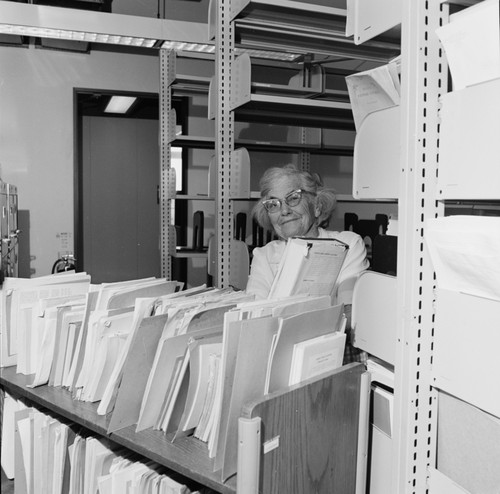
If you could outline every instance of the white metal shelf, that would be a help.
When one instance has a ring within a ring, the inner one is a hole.
[[[177,135],[171,143],[172,146],[192,148],[201,148],[199,149],[208,148],[215,148],[215,138],[213,137],[198,136],[184,135]]]
[[[207,251],[197,251],[188,247],[178,246],[175,252],[172,253],[172,257],[176,258],[193,259],[207,259],[208,255]]]
[[[323,154],[339,156],[353,156],[353,146],[332,145],[323,143],[316,144],[312,143],[289,142],[279,141],[270,141],[234,138],[236,147],[244,147],[251,151],[280,152],[278,153],[289,152],[295,153],[302,152],[308,152],[312,154]],[[170,144],[175,147],[181,147],[203,149],[215,149],[215,138],[213,137],[178,135]]]
[[[324,154],[340,156],[352,156],[353,152],[352,146],[331,145],[322,143],[318,144],[314,144],[287,142],[270,141],[242,139],[235,139],[235,144],[238,146],[245,146],[248,150],[272,152],[307,152],[311,154]]]
[[[315,88],[299,87],[293,87],[289,85],[251,82],[251,89],[253,94],[280,96],[285,94],[289,97],[299,98],[314,99],[321,98],[334,101],[341,101],[349,103],[349,95],[347,90],[316,90]]]
[[[209,77],[191,75],[175,74],[171,83],[173,94],[176,96],[181,96],[185,95],[189,96],[197,94],[208,94],[208,91],[211,78]]]
[[[200,195],[196,194],[192,195],[184,194],[176,194],[174,198],[173,196],[172,199],[179,200],[194,200],[209,201],[213,201],[214,199],[215,198],[207,195]]]
[[[333,128],[344,130],[354,130],[354,126],[350,104],[341,102],[329,102],[322,100],[303,99],[283,96],[253,95],[248,101],[240,106],[235,107],[235,117],[236,121],[279,123],[287,125],[300,124],[307,127]]]
[[[324,91],[321,83],[315,84],[310,88],[302,87],[292,83],[286,85],[282,84],[258,83],[252,82],[252,66],[250,56],[246,54],[242,54],[231,63],[233,85],[229,88],[231,101],[229,110],[234,111],[234,119],[246,121],[261,121],[278,123],[282,125],[302,125],[306,127],[327,128],[354,130],[354,126],[351,105],[348,99],[347,91]],[[217,91],[215,81],[210,85],[209,94],[209,101],[215,101],[214,91]],[[214,108],[209,108],[209,117],[214,118],[215,114]]]

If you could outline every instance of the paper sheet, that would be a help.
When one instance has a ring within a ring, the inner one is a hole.
[[[359,130],[363,121],[367,115],[375,111],[399,105],[400,101],[400,86],[397,63],[398,62],[394,61],[388,64],[366,71],[350,75],[346,77],[346,81],[356,129]]]
[[[437,29],[436,33],[444,47],[453,81],[453,89],[457,90],[475,84],[500,77],[500,45],[499,0],[486,0],[450,16],[449,23]]]

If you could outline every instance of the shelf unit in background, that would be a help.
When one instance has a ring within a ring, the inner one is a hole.
[[[323,56],[344,57],[361,61],[387,62],[399,53],[399,47],[389,42],[374,40],[361,48],[345,37],[346,10],[288,1],[274,2],[233,2],[226,0],[210,3],[211,24],[218,26],[215,33],[216,53],[216,86],[214,90],[218,101],[212,101],[217,127],[216,155],[218,159],[219,188],[217,238],[220,243],[218,263],[219,284],[224,285],[227,279],[229,266],[232,210],[224,188],[231,188],[231,154],[235,147],[234,129],[235,121],[243,118],[280,120],[310,127],[353,128],[350,106],[346,101],[346,92],[325,91],[321,97],[297,98],[297,92],[315,93],[301,87],[287,88],[293,96],[286,93],[286,88],[252,83],[248,58],[234,56],[236,46],[251,50],[257,48],[286,52],[288,56],[299,58],[312,53]],[[310,163],[306,153],[301,159],[301,165],[307,169]],[[325,98],[327,94],[337,99],[329,101]],[[272,95],[262,94],[264,90]]]
[[[171,150],[173,146],[191,150],[214,149],[214,137],[209,135],[198,135],[182,134],[178,135],[177,116],[172,104],[172,97],[187,97],[198,96],[207,97],[210,78],[196,75],[178,73],[176,53],[172,50],[160,49],[159,54],[162,71],[160,82],[160,127],[161,171],[160,202],[162,223],[161,228],[161,241],[162,245],[161,260],[162,264],[161,269],[162,275],[171,280],[173,273],[173,263],[175,259],[194,260],[207,259],[207,253],[206,248],[195,248],[187,245],[179,247],[172,213],[175,201],[191,202],[196,201],[213,202],[213,198],[209,198],[206,190],[202,196],[197,193],[177,194],[175,172],[171,165]],[[189,107],[185,117],[189,118]],[[195,58],[192,63],[197,63]]]
[[[288,63],[284,68],[289,72],[295,74],[287,85],[251,81],[251,63],[248,54],[244,53],[239,57],[241,69],[240,84],[235,86],[232,95],[232,105],[238,107],[235,111],[239,121],[249,123],[278,122],[281,128],[288,129],[286,140],[282,141],[245,138],[233,137],[234,146],[230,160],[233,177],[235,170],[235,153],[243,147],[250,152],[281,153],[293,154],[303,168],[309,168],[310,158],[315,155],[351,156],[353,152],[352,144],[327,134],[338,129],[352,131],[353,127],[350,106],[346,90],[327,88],[327,83],[335,86],[340,78],[345,87],[343,71],[329,78],[314,68],[311,69],[313,81],[310,88],[305,89],[297,82],[305,75],[300,72],[301,65],[294,64],[291,70]],[[162,188],[163,192],[162,207],[167,209],[169,202],[176,200],[207,200],[216,202],[219,197],[221,201],[250,201],[250,206],[258,197],[258,192],[240,194],[239,179],[234,178],[223,194],[217,186],[212,183],[218,173],[216,168],[208,183],[212,185],[207,195],[179,194],[174,196],[172,189],[169,194],[165,184]],[[170,71],[163,85],[163,92],[173,94],[187,94],[191,92],[207,94],[207,78],[195,78],[191,81],[189,76],[176,74],[176,53],[164,51],[163,58],[168,61]],[[164,118],[162,134],[169,136],[165,141],[165,147],[177,146],[190,149],[215,149],[217,144],[216,137],[189,135],[176,135],[173,131],[175,124],[175,112],[167,107],[163,110],[169,112],[168,118]],[[243,86],[256,89],[259,94],[257,98],[265,110],[248,109],[253,103],[240,99],[244,91]],[[213,77],[208,85],[209,101],[208,117],[215,118],[216,81]],[[164,231],[164,244],[170,246],[170,257],[180,257],[173,249],[172,234]],[[211,263],[214,267],[216,282],[222,274],[218,260],[214,259]],[[232,210],[223,228],[219,227],[218,231],[231,231],[232,227]],[[240,265],[239,260],[232,260],[233,265]],[[332,109],[338,117],[333,118]],[[270,97],[274,103],[265,100]],[[191,257],[188,252],[184,257]],[[167,157],[167,149],[163,154]],[[216,242],[220,240],[216,234]],[[222,252],[217,248],[216,253]],[[248,188],[245,184],[242,189]]]

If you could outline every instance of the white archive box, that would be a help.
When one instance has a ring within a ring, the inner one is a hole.
[[[500,418],[500,367],[498,363],[498,350],[500,346],[500,301],[443,289],[436,289],[436,304],[434,352],[432,371],[434,386],[467,402]]]
[[[361,44],[380,35],[385,33],[392,38],[399,38],[402,12],[401,2],[397,0],[381,0],[377,1],[369,0],[347,0],[347,18],[346,35],[348,36],[353,35],[355,44]]]
[[[352,324],[354,339],[354,346],[361,349],[391,365],[395,365],[397,329],[397,321],[395,303],[397,296],[397,277],[370,271],[366,271],[359,276],[354,287],[352,302]]]
[[[395,199],[399,198],[400,140],[400,119],[401,111],[399,106],[395,106],[372,112],[365,117],[360,126],[355,139],[353,162],[353,197],[357,199]]]
[[[500,79],[496,79],[445,94],[442,98],[440,135],[440,148],[438,186],[438,199],[476,199],[491,200],[500,198],[500,131]]]

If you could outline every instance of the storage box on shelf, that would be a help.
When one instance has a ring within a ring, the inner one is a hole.
[[[401,157],[399,140],[400,110],[399,106],[392,107],[370,113],[363,121],[356,135],[353,163],[353,196],[357,199],[397,199],[399,195],[399,183],[398,172]]]
[[[402,8],[400,2],[396,0],[385,0],[374,3],[369,0],[347,0],[347,20],[346,35],[353,36],[355,44],[362,44],[379,36],[393,42],[399,41],[400,36]]]
[[[433,365],[434,385],[440,389],[500,418],[500,395],[494,391],[500,378],[498,366],[494,365],[494,355],[500,336],[494,323],[500,316],[500,301],[442,289],[438,289],[436,295],[436,325],[435,356]]]
[[[500,118],[499,113],[488,109],[500,107],[500,79],[495,79],[448,93],[442,97],[440,143],[440,169],[438,177],[439,199],[446,200],[454,199],[469,200],[498,200],[500,196],[500,169],[498,165],[500,158]]]

